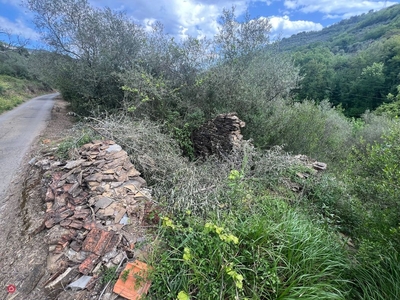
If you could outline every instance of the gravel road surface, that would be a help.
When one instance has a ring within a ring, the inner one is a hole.
[[[10,111],[0,115],[0,206],[1,206],[8,187],[25,154],[34,140],[45,127],[50,117],[50,113],[54,103],[54,99],[59,93],[55,93],[34,98],[30,100]]]

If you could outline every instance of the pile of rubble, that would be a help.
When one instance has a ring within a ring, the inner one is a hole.
[[[307,168],[307,170],[302,172],[298,172],[297,171],[296,176],[301,179],[306,179],[310,177],[311,176],[315,176],[323,171],[327,169],[327,164],[325,163],[314,160],[305,155],[295,155],[294,157],[299,163]],[[295,192],[302,192],[303,190],[303,185],[298,182],[292,182],[288,179],[287,184],[292,191]]]
[[[158,224],[158,217],[145,181],[134,167],[125,151],[112,141],[96,141],[79,148],[79,159],[63,163],[46,160],[39,161],[35,164],[47,171],[46,175],[50,178],[45,197],[47,209],[41,226],[35,230],[35,234],[47,229],[46,235],[49,247],[47,270],[51,275],[44,285],[50,294],[68,288],[78,290],[94,290],[96,286],[100,286],[98,276],[105,268],[118,267],[129,258],[134,258],[134,244],[144,239],[144,227],[149,225],[151,221]]]
[[[213,154],[224,157],[228,156],[234,147],[236,147],[242,139],[240,128],[245,127],[245,122],[241,121],[238,117],[236,113],[228,113],[226,114],[221,114],[209,121],[193,132],[191,137],[193,144],[196,156],[206,157]]]
[[[322,171],[326,170],[327,166],[327,164],[322,162],[318,162],[318,161],[312,159],[305,155],[296,155],[293,157],[306,167],[311,170],[310,172],[314,174],[314,175],[321,171]],[[297,173],[297,176],[301,178],[308,178],[306,177],[310,174],[304,173]]]

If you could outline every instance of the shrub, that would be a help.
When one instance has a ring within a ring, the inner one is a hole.
[[[376,114],[381,115],[386,115],[391,117],[395,117],[395,118],[400,116],[400,86],[399,84],[396,88],[397,92],[396,96],[390,93],[387,95],[387,99],[388,103],[385,103],[381,105],[375,110]]]
[[[362,125],[356,129],[352,147],[354,146],[361,150],[361,149],[365,149],[365,145],[370,145],[376,143],[381,143],[383,140],[383,136],[387,131],[389,129],[395,125],[396,121],[392,119],[385,115],[378,115],[374,112],[366,111],[361,117]]]
[[[260,131],[258,136],[255,140],[256,144],[265,147],[276,145],[283,145],[286,151],[296,154],[304,154],[319,160],[330,162],[336,161],[346,157],[348,147],[344,147],[346,146],[352,133],[352,127],[350,123],[339,110],[333,109],[328,102],[324,101],[319,104],[309,101],[305,101],[301,103],[293,103],[282,101],[274,101],[268,108],[261,120],[262,124],[259,128]]]
[[[287,97],[293,89],[297,87],[300,79],[297,68],[295,67],[291,58],[281,53],[276,49],[271,48],[268,50],[264,49],[259,52],[249,54],[245,57],[240,57],[229,63],[225,62],[219,62],[197,76],[196,81],[190,92],[184,95],[184,99],[189,102],[191,106],[198,107],[204,114],[206,118],[213,118],[215,114],[235,111],[239,113],[239,117],[247,123],[247,136],[253,138],[257,142],[258,136],[262,129],[262,122],[264,117],[268,117],[267,113],[272,102]]]
[[[320,176],[313,176],[305,180],[303,188],[303,195],[299,202],[300,205],[305,204],[305,208],[308,209],[308,213],[319,222],[334,228],[339,231],[355,237],[361,224],[363,224],[365,211],[360,201],[350,194],[349,188],[347,183],[342,181],[337,177],[328,173]]]
[[[380,242],[383,248],[397,249],[400,245],[400,232],[399,228],[400,210],[400,173],[399,169],[400,153],[400,130],[398,125],[390,129],[382,138],[382,143],[376,143],[366,146],[364,151],[355,148],[348,161],[348,168],[346,173],[348,180],[351,185],[352,191],[356,194],[368,211],[367,220],[362,233],[364,239],[374,242]]]

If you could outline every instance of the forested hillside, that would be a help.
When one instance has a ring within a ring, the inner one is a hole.
[[[297,50],[307,48],[311,45],[315,46],[323,44],[336,52],[341,51],[348,53],[364,49],[373,41],[384,37],[388,38],[394,35],[398,34],[400,23],[400,9],[399,5],[394,5],[376,12],[371,11],[366,14],[351,17],[343,20],[335,24],[318,31],[305,32],[299,33],[288,38],[283,38],[280,42],[280,46],[282,50]]]
[[[367,110],[373,110],[384,103],[390,102],[389,93],[396,94],[400,79],[400,5],[395,5],[377,12],[371,12],[342,21],[317,32],[301,33],[283,40],[279,43],[280,49],[293,53],[297,64],[301,69],[300,74],[304,76],[301,86],[295,95],[298,100],[309,99],[320,101],[327,99],[335,106],[339,105],[345,109],[344,113],[348,116],[358,117]]]
[[[35,16],[35,22],[52,52],[37,52],[39,78],[56,86],[82,121],[58,148],[65,158],[68,150],[92,139],[113,139],[127,150],[133,163],[148,183],[159,210],[151,218],[160,222],[149,229],[157,241],[143,241],[153,250],[147,261],[154,267],[150,299],[400,299],[400,183],[399,156],[400,125],[398,120],[400,84],[400,38],[398,34],[399,5],[346,20],[317,33],[301,34],[278,43],[269,43],[271,26],[266,18],[251,20],[249,16],[238,22],[234,7],[221,12],[220,26],[214,38],[191,38],[179,40],[165,33],[162,24],[155,24],[150,31],[135,23],[124,14],[107,9],[94,8],[86,0],[27,0],[28,7]],[[244,139],[229,153],[221,151],[211,155],[196,156],[193,143],[195,133],[217,115],[234,112],[246,124],[242,132]],[[307,37],[312,43],[296,47],[298,37]]]

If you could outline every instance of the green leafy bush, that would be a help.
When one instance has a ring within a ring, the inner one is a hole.
[[[387,99],[390,103],[385,103],[378,107],[375,112],[378,114],[384,114],[395,118],[400,116],[400,85],[396,86],[397,91],[397,95],[394,95],[390,93],[387,95]]]
[[[400,233],[399,229],[400,211],[400,170],[399,166],[400,156],[400,130],[398,124],[382,137],[383,142],[366,145],[364,152],[355,148],[353,154],[349,157],[347,173],[348,180],[354,193],[356,194],[368,211],[366,219],[367,223],[362,234],[364,238],[373,242],[380,242],[383,249],[398,249],[400,245]]]
[[[309,101],[305,101],[301,103],[292,103],[284,101],[277,101],[270,104],[264,115],[259,127],[260,132],[255,141],[259,146],[265,147],[277,145],[283,145],[286,151],[296,154],[304,154],[316,159],[328,162],[337,161],[346,157],[348,148],[347,146],[352,135],[352,125],[339,110],[332,108],[330,104],[324,101],[319,104]]]
[[[303,196],[301,197],[299,205],[304,204],[310,215],[314,217],[317,221],[334,228],[340,232],[348,234],[352,236],[356,235],[360,225],[364,219],[365,210],[360,201],[349,193],[349,188],[347,183],[339,180],[341,179],[329,173],[318,176],[313,176],[305,180],[303,188]]]
[[[365,149],[365,145],[370,145],[376,143],[381,143],[383,140],[383,135],[392,127],[396,125],[396,121],[392,119],[386,115],[379,115],[374,112],[366,111],[359,120],[361,126],[359,126],[355,129],[352,143],[350,145],[354,146],[360,150]]]

